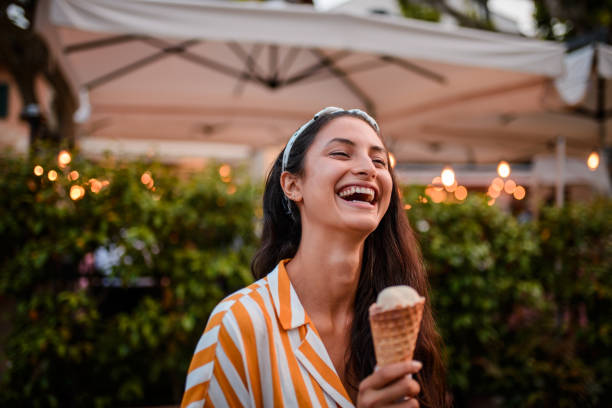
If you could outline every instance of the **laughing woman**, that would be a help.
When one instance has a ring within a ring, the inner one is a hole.
[[[403,210],[392,168],[376,122],[363,111],[325,108],[296,132],[276,160],[267,178],[263,201],[264,214],[262,244],[252,263],[252,271],[258,281],[226,298],[213,311],[190,364],[182,407],[223,406],[274,407],[353,407],[447,407],[444,371],[440,355],[440,341],[429,306],[428,285],[418,246]],[[427,299],[414,360],[376,368],[367,310],[383,287],[401,284],[412,286]]]

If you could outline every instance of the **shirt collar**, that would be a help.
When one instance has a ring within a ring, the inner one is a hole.
[[[272,297],[275,310],[280,323],[284,330],[288,330],[296,328],[310,322],[310,320],[305,311],[292,285],[286,270],[285,266],[290,260],[286,259],[280,261],[276,268],[267,276],[268,284],[268,288]]]

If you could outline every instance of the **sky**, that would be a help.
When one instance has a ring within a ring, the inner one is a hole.
[[[522,33],[528,36],[532,36],[535,35],[535,24],[532,17],[534,10],[533,0],[489,0],[489,7],[492,12],[511,18],[517,22]],[[315,3],[320,7],[325,9],[345,2],[349,0],[315,0]]]

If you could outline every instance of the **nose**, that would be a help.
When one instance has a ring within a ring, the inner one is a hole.
[[[368,155],[364,155],[366,156],[361,156],[355,160],[355,163],[353,167],[352,172],[356,175],[369,179],[371,178],[375,178],[376,174],[376,168],[372,160]]]

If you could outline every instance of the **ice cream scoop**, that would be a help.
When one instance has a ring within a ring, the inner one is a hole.
[[[409,286],[405,285],[400,285],[398,286],[391,286],[386,288],[379,293],[376,303],[382,310],[387,310],[398,307],[412,306],[425,299],[419,295],[416,290]]]

